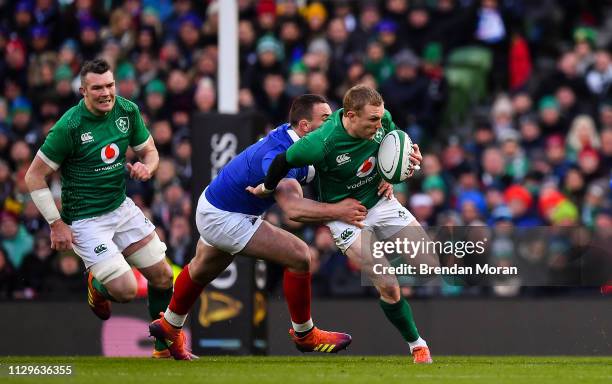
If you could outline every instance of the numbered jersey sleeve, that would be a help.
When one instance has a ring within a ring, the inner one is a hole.
[[[69,157],[72,153],[74,148],[74,142],[69,129],[69,119],[64,115],[51,129],[37,155],[48,165],[56,171],[68,156]]]

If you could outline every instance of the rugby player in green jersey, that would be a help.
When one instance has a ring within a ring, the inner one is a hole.
[[[134,180],[148,181],[158,167],[159,157],[156,147],[144,123],[137,105],[126,99],[116,95],[114,75],[105,60],[94,60],[84,64],[80,73],[82,100],[63,115],[52,128],[34,159],[25,178],[33,200],[51,228],[51,247],[59,251],[73,250],[83,261],[88,272],[88,304],[98,317],[105,321],[111,314],[110,301],[128,302],[136,297],[137,282],[130,266],[136,267],[148,280],[148,308],[152,319],[156,319],[169,303],[172,293],[173,272],[165,257],[166,246],[157,236],[154,226],[126,194],[125,167]],[[61,215],[56,206],[45,178],[58,170],[62,178]],[[171,357],[167,347],[163,341],[156,340],[153,357]],[[133,149],[141,161],[126,165],[126,152],[129,146]]]
[[[388,319],[399,331],[409,346],[415,363],[432,363],[430,352],[426,343],[419,335],[409,304],[401,295],[398,280],[392,275],[374,274],[372,266],[385,260],[374,260],[369,251],[363,244],[369,244],[372,235],[381,240],[408,239],[419,239],[427,236],[413,215],[394,198],[389,199],[379,196],[378,189],[381,177],[376,170],[377,153],[382,139],[388,132],[397,129],[388,111],[384,109],[383,99],[377,91],[367,86],[359,85],[348,90],[343,100],[343,108],[333,113],[320,128],[294,143],[287,151],[278,155],[272,163],[262,184],[248,188],[250,192],[261,197],[269,195],[276,187],[289,169],[306,165],[315,165],[319,198],[322,202],[333,203],[349,197],[357,199],[368,209],[364,225],[367,230],[352,225],[337,221],[327,223],[338,247],[366,273],[380,294],[380,305]],[[420,254],[410,262],[437,265],[434,255]],[[413,165],[419,165],[422,159],[418,145],[414,144],[410,159]]]

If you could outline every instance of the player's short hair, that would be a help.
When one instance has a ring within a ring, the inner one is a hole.
[[[347,91],[343,99],[343,112],[346,116],[347,111],[359,112],[367,105],[379,106],[383,104],[383,99],[379,92],[369,86],[363,85],[356,85]]]
[[[289,113],[289,121],[292,127],[297,127],[300,120],[305,119],[311,121],[313,118],[312,112],[314,105],[328,102],[324,96],[313,94],[305,94],[300,96],[296,97],[292,103]]]
[[[110,70],[111,68],[109,64],[106,60],[102,59],[96,59],[89,61],[85,62],[81,69],[80,73],[81,83],[84,84],[85,77],[89,73],[103,74]]]

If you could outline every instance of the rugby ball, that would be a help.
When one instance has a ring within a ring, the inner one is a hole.
[[[412,171],[420,169],[419,165],[415,166],[410,162],[409,156],[413,151],[412,141],[408,134],[400,130],[394,130],[385,135],[381,142],[378,152],[377,159],[377,163],[378,171],[382,178],[386,181],[393,184],[399,183],[405,180],[411,175]]]

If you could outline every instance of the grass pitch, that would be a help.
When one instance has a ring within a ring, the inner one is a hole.
[[[415,384],[434,383],[530,383],[612,383],[612,357],[446,357],[434,356],[434,364],[425,366],[413,365],[408,356],[388,356],[384,357],[362,356],[307,356],[301,357],[205,357],[193,362],[166,360],[161,361],[141,358],[65,357],[0,357],[0,383],[62,383],[113,384],[136,383],[190,384],[239,383],[251,382],[259,384],[269,383],[278,384],[318,383],[411,383]],[[33,365],[72,365],[73,374],[69,376],[9,376],[8,365]]]

